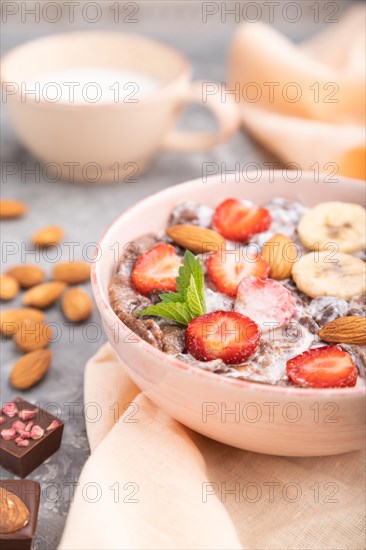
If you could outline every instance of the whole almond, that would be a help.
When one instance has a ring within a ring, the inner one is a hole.
[[[21,324],[19,329],[13,337],[14,342],[21,352],[28,352],[44,348],[51,342],[53,335],[52,327],[43,322],[28,321]]]
[[[74,261],[72,262],[62,262],[56,265],[53,270],[53,279],[57,281],[62,281],[68,284],[78,284],[90,279],[90,264],[86,262],[80,261]]]
[[[18,294],[19,290],[19,284],[17,280],[13,277],[5,274],[0,276],[0,300],[5,301],[12,300]]]
[[[321,328],[319,332],[319,335],[321,339],[328,343],[340,343],[349,344],[366,345],[366,318],[361,316],[349,316],[347,317],[338,318],[328,323]]]
[[[10,374],[10,384],[15,388],[21,390],[27,389],[38,383],[45,375],[51,363],[51,352],[46,349],[40,349],[38,350],[27,353],[16,362]]]
[[[66,285],[65,283],[57,281],[53,281],[51,282],[43,283],[32,288],[25,292],[23,296],[23,304],[27,306],[33,306],[37,308],[44,309],[49,307],[56,302],[61,295]]]
[[[297,258],[297,249],[295,244],[288,236],[281,234],[276,234],[265,243],[262,249],[261,255],[270,265],[270,277],[277,280],[287,279],[291,276],[293,266]]]
[[[193,225],[187,225],[183,224],[169,227],[166,231],[167,235],[176,243],[182,247],[189,250],[194,253],[197,254],[216,251],[225,248],[225,239],[220,234],[213,230]]]
[[[93,304],[91,299],[87,293],[83,289],[79,288],[72,288],[67,290],[64,294],[62,298],[62,303],[61,303],[63,312],[66,318],[73,322],[80,322],[86,320],[91,314],[93,310]]]
[[[27,211],[27,206],[23,203],[17,200],[9,199],[0,199],[0,219],[8,219],[17,218],[23,216]]]
[[[0,502],[1,506],[0,523],[0,534],[4,535],[14,533],[26,526],[29,522],[30,513],[27,507],[19,497],[2,487],[0,487]],[[3,549],[8,545],[5,539]]]
[[[6,274],[10,275],[16,279],[22,288],[29,288],[33,286],[37,285],[43,282],[45,278],[45,273],[40,267],[33,265],[24,264],[13,267],[7,270]]]
[[[16,309],[10,309],[0,312],[0,330],[4,335],[9,336],[13,336],[19,329],[22,323],[31,321],[36,322],[42,322],[45,316],[43,312],[33,308],[18,308]]]
[[[61,227],[57,226],[47,226],[35,232],[32,236],[32,243],[37,246],[43,247],[47,247],[52,246],[59,243],[62,239],[64,235],[64,231]]]

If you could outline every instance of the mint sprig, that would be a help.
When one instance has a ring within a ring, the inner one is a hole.
[[[187,325],[192,319],[206,314],[206,308],[204,288],[204,274],[199,259],[187,250],[184,256],[184,263],[179,269],[179,274],[176,280],[177,286],[177,292],[170,292],[159,295],[161,302],[157,304],[153,305],[138,313],[138,315],[150,315],[157,316],[176,321],[178,324]]]

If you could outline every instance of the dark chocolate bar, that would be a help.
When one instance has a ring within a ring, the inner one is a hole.
[[[60,448],[63,429],[63,422],[44,410],[18,397],[11,402],[3,406],[1,414],[0,439],[0,465],[22,478],[26,476],[46,460],[50,456]]]
[[[0,480],[1,495],[2,499],[0,529],[0,546],[2,550],[30,550],[33,538],[36,530],[37,520],[40,498],[40,484],[31,480]],[[21,524],[23,524],[22,528],[17,528],[19,517],[16,516],[19,512],[16,506],[17,511],[14,515],[13,494],[20,499],[23,509],[26,514],[25,522],[22,518]],[[10,505],[11,515],[10,519],[7,513],[7,509]],[[9,496],[8,492],[12,493]]]

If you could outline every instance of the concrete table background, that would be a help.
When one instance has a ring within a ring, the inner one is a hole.
[[[169,186],[202,176],[202,162],[226,163],[227,170],[233,170],[239,161],[241,168],[250,162],[262,163],[274,159],[241,130],[229,142],[206,153],[185,155],[161,152],[155,159],[148,172],[142,175],[137,183],[122,183],[111,186],[93,186],[73,185],[64,182],[50,183],[41,176],[39,180],[30,173],[36,163],[20,145],[7,121],[6,108],[2,104],[2,197],[20,198],[29,205],[29,214],[20,220],[1,223],[3,270],[22,261],[40,263],[49,275],[55,257],[36,254],[28,242],[33,230],[49,224],[60,224],[66,231],[65,242],[73,243],[76,259],[92,253],[92,247],[87,247],[88,243],[95,243],[109,224],[123,211],[141,199]],[[47,312],[47,321],[58,324],[60,338],[51,345],[53,360],[48,376],[37,386],[25,392],[14,392],[7,382],[14,361],[20,356],[11,342],[2,342],[1,402],[9,400],[16,394],[47,407],[50,412],[60,414],[65,421],[65,429],[61,449],[28,477],[41,482],[42,494],[37,533],[33,549],[55,549],[60,539],[75,484],[89,452],[85,429],[83,402],[83,371],[85,363],[97,350],[105,340],[97,311],[85,325],[70,328],[65,322],[57,305]],[[112,1],[98,2],[104,14],[98,23],[92,24],[81,17],[80,10],[76,10],[74,23],[70,23],[64,12],[58,23],[49,23],[42,18],[36,23],[33,15],[19,13],[8,17],[2,27],[2,53],[23,42],[46,34],[83,29],[105,29],[139,33],[158,38],[180,49],[190,60],[193,66],[195,79],[215,80],[221,82],[225,80],[225,62],[230,41],[236,26],[235,16],[228,16],[225,23],[216,15],[203,24],[201,2],[138,2],[139,10],[136,23],[113,23]],[[314,22],[314,12],[309,8],[314,2],[301,1],[302,15],[298,23],[290,23],[278,12],[273,24],[297,42],[321,30],[324,25],[324,2],[320,1],[320,22]],[[180,123],[189,128],[209,128],[212,122],[202,109],[189,108]],[[6,176],[4,163],[13,163],[18,171],[14,176]],[[68,259],[70,247],[64,244],[59,251],[63,259]],[[344,6],[350,6],[349,2],[335,2],[338,18]],[[14,253],[4,256],[5,246],[14,246]],[[2,470],[2,477],[11,478],[11,474]],[[21,302],[18,297],[11,305],[17,306]],[[263,20],[267,20],[267,11],[263,8]],[[49,11],[48,19],[56,17]]]

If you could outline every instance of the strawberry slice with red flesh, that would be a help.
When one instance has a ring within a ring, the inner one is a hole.
[[[270,213],[266,208],[252,207],[247,206],[237,199],[229,198],[218,205],[215,210],[213,217],[213,225],[214,229],[227,239],[238,242],[246,242],[254,235],[268,230],[271,224],[272,219]]]
[[[358,371],[349,353],[345,352],[338,346],[325,346],[319,348],[311,349],[287,361],[286,367],[287,375],[292,383],[298,385],[305,387],[318,388],[333,388],[352,387],[356,385],[358,375]]]
[[[296,302],[290,291],[278,282],[270,279],[265,280],[252,277],[246,277],[240,282],[237,292],[237,298],[234,306],[234,310],[253,319],[260,327],[263,332],[273,330],[284,325],[292,316],[295,310]]]
[[[202,361],[207,361],[219,359],[228,364],[239,364],[251,357],[258,348],[260,337],[260,330],[254,321],[238,313],[219,310],[194,319],[188,324],[185,337],[187,351],[196,359]]]
[[[176,291],[176,279],[178,276],[178,270],[182,263],[173,246],[165,243],[160,243],[143,253],[137,260],[131,275],[132,281],[137,290],[145,296],[154,291]]]
[[[231,296],[235,297],[237,293],[237,289],[240,282],[244,277],[254,276],[260,278],[264,278],[268,277],[270,270],[270,266],[268,262],[258,254],[254,253],[248,254],[238,260],[236,254],[229,251],[218,251],[209,257],[207,263],[207,268],[209,277],[219,291]]]

